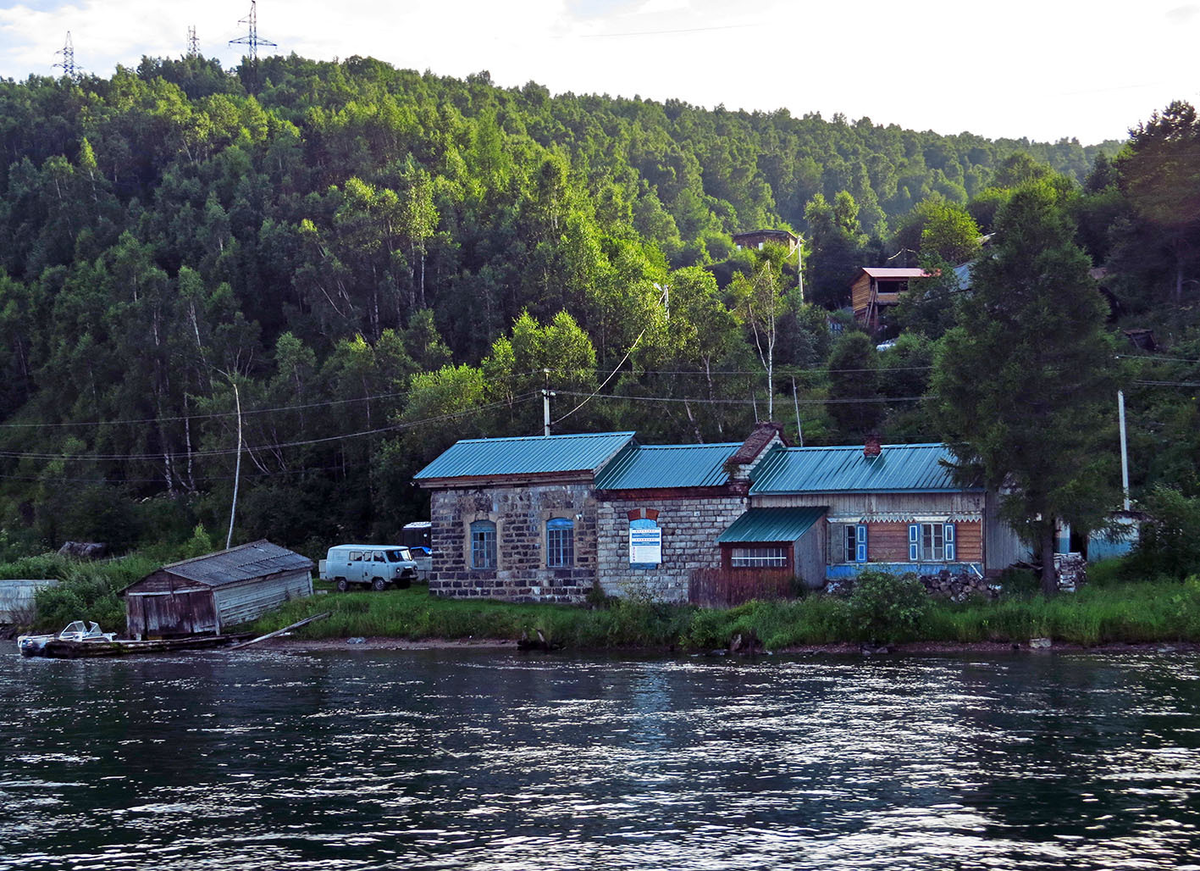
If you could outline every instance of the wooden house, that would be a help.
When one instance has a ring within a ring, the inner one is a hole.
[[[851,286],[851,304],[856,320],[870,331],[879,330],[882,313],[899,302],[900,295],[908,289],[910,282],[930,277],[922,268],[861,267]]]
[[[262,539],[248,544],[164,566],[124,589],[128,637],[138,639],[175,637],[198,634],[220,634],[233,626],[251,621],[288,600],[312,595],[312,560]]]

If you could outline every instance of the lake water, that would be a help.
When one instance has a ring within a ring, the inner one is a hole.
[[[347,651],[315,653],[217,652],[153,659],[41,661],[0,654],[0,869],[546,869],[717,869],[1200,868],[1200,662],[1191,654],[1112,656],[1064,653],[902,658],[774,657],[753,661],[532,656],[497,651]]]

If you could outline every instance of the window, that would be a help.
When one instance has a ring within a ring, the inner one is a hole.
[[[495,569],[497,565],[496,524],[490,521],[474,521],[470,526],[471,558],[471,569]]]
[[[363,560],[363,552],[354,551],[349,553],[349,558],[351,562],[357,562]]]
[[[547,555],[547,566],[552,568],[573,566],[574,562],[573,521],[565,519],[552,519],[547,522],[546,529]]]
[[[373,560],[376,562],[386,562],[385,557],[383,551],[375,551],[374,553]]]
[[[843,528],[844,536],[843,534],[841,561],[847,563],[856,561],[856,525],[845,525]]]
[[[935,522],[927,523],[911,524],[909,528],[909,553],[910,561],[942,562],[951,562],[955,560],[955,524]]]
[[[785,549],[781,547],[735,548],[731,549],[731,568],[787,568],[787,557]]]

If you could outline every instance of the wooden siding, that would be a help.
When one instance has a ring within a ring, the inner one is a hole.
[[[867,548],[869,561],[884,562],[909,562],[908,531],[909,523],[878,523],[874,522],[868,524]]]
[[[214,590],[214,600],[216,605],[220,631],[225,631],[234,626],[254,620],[273,608],[287,601],[312,595],[312,580],[309,571],[301,570],[264,577],[219,587]]]
[[[871,283],[872,279],[864,272],[851,286],[851,304],[856,314],[865,313],[870,301]]]
[[[1016,532],[999,515],[999,498],[997,494],[988,492],[987,497],[987,510],[985,516],[984,543],[986,558],[985,568],[988,573],[996,574],[1014,563],[1031,560],[1031,548],[1020,539]]]
[[[126,608],[127,632],[130,637],[138,639],[176,637],[196,634],[219,633],[219,628],[210,588],[170,592],[156,592],[126,593]]]
[[[982,522],[960,522],[955,525],[956,551],[956,559],[960,562],[969,562],[982,563],[984,559],[982,527]]]
[[[818,589],[825,585],[826,561],[826,544],[828,536],[827,525],[823,519],[816,523],[799,538],[794,546],[793,563],[797,577],[803,580],[805,586],[810,589]]]

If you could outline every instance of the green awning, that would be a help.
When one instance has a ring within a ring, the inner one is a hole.
[[[827,507],[807,507],[803,508],[760,508],[748,510],[730,525],[717,539],[718,543],[773,542],[795,541],[805,534],[827,511]]]

